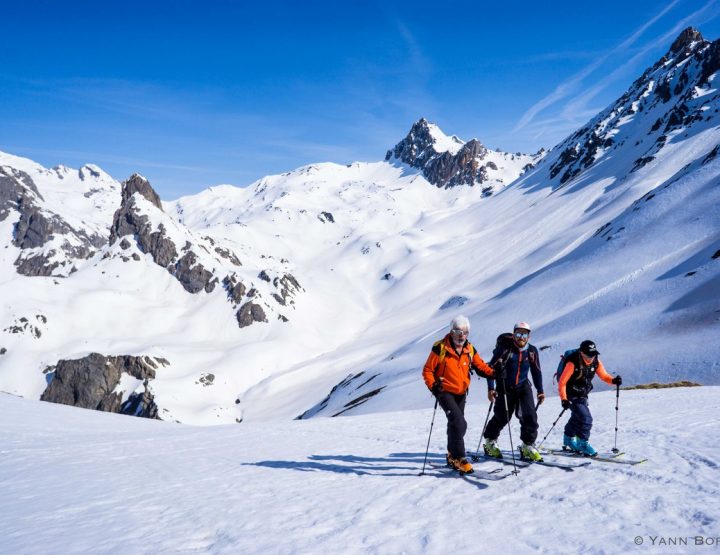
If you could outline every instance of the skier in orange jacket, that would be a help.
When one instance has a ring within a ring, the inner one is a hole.
[[[467,460],[465,454],[464,436],[467,429],[467,423],[464,416],[464,409],[470,382],[471,368],[484,377],[494,377],[494,372],[479,355],[474,347],[467,339],[470,327],[469,321],[464,315],[452,319],[450,332],[441,340],[435,343],[423,368],[423,378],[428,388],[436,398],[447,416],[447,459],[448,465],[463,473],[473,472],[472,466]]]

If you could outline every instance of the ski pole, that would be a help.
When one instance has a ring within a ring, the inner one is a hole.
[[[507,396],[505,388],[503,386],[503,396],[505,412],[508,418],[508,429],[511,448],[511,452],[513,464],[514,469],[512,473],[517,476],[518,472],[515,459],[513,443],[512,439],[511,426],[511,416],[508,411],[508,407]]]
[[[567,409],[563,408],[557,419],[556,419],[551,428],[545,436],[540,443],[537,448],[539,450],[542,446],[544,442],[552,431],[556,425]]]
[[[478,444],[475,456],[472,459],[477,460],[479,456],[479,451],[486,428],[489,420],[490,414],[494,405],[494,400],[490,402],[490,403],[487,415]]]
[[[431,423],[426,450],[424,461],[421,473],[418,475],[423,476],[426,464],[429,449],[429,445],[435,418],[436,411],[438,404],[438,400],[436,396],[435,403]]]
[[[618,453],[619,451],[617,447],[618,420],[619,406],[619,396],[620,386],[621,385],[617,384],[616,391],[616,404],[615,408],[616,412],[615,435],[615,439],[614,446],[612,450],[613,453]]]

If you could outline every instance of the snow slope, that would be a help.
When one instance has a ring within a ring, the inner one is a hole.
[[[4,553],[64,554],[97,553],[379,553],[630,553],[692,553],[714,549],[693,546],[695,536],[717,543],[720,514],[720,451],[712,438],[720,403],[718,387],[620,392],[618,445],[630,456],[647,456],[648,462],[634,467],[596,462],[570,473],[547,467],[531,467],[500,481],[464,478],[431,468],[420,478],[432,410],[428,408],[345,418],[199,428],[87,411],[0,395],[0,486],[5,502],[0,505],[0,533]],[[610,392],[591,395],[595,424],[591,441],[607,451],[614,443],[615,396]],[[467,411],[470,424],[466,445],[475,448],[486,407],[476,396]],[[436,415],[429,460],[441,463],[444,452],[444,416]],[[539,410],[541,434],[545,434],[558,413],[554,402]],[[689,538],[689,545],[669,547],[667,541]],[[556,428],[546,443],[557,446],[561,436]],[[501,465],[484,461],[475,468],[491,470]],[[509,448],[506,432],[500,443]]]

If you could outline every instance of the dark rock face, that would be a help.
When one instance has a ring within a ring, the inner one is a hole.
[[[199,263],[197,255],[191,250],[192,246],[189,242],[183,248],[184,255],[180,258],[177,247],[168,236],[167,231],[162,223],[158,225],[158,229],[154,231],[147,215],[142,214],[133,195],[138,192],[162,212],[162,206],[158,195],[144,178],[136,174],[122,184],[122,204],[114,216],[110,234],[110,246],[123,236],[120,246],[125,249],[130,246],[126,236],[132,236],[141,252],[150,253],[155,263],[169,271],[181,284],[185,290],[193,294],[202,291],[211,292],[218,282],[217,278],[208,270]]]
[[[297,280],[293,275],[288,273],[283,275],[281,278],[277,277],[273,279],[273,284],[279,291],[279,293],[274,293],[273,296],[278,303],[286,307],[289,299],[303,289]],[[290,300],[289,301],[292,305],[294,301]]]
[[[429,122],[423,118],[413,125],[409,134],[392,149],[387,152],[385,159],[389,160],[393,157],[411,166],[422,170],[426,179],[438,187],[448,188],[460,185],[471,185],[479,184],[487,180],[487,171],[481,163],[488,151],[480,142],[474,139],[462,145],[456,154],[452,155],[449,151],[441,152],[436,151],[434,147],[435,141],[430,131]]]
[[[214,250],[217,254],[224,258],[228,260],[233,264],[237,266],[242,266],[242,264],[238,257],[231,251],[229,249],[220,247],[215,247]],[[211,239],[211,242],[214,246],[214,243]]]
[[[347,412],[364,403],[381,392],[385,386],[371,388],[367,385],[381,374],[374,374],[369,377],[362,371],[357,374],[351,374],[334,386],[328,395],[320,402],[297,417],[296,420],[308,419],[318,415],[330,413],[330,416],[335,417]]]
[[[323,211],[318,216],[318,218],[321,222],[326,223],[335,223],[335,220],[331,212]]]
[[[105,242],[104,238],[73,227],[57,214],[41,209],[39,203],[43,199],[31,177],[27,173],[2,166],[0,170],[0,221],[6,219],[12,210],[21,214],[14,228],[13,244],[24,251],[41,247],[54,238],[58,238],[57,249],[49,249],[45,252],[22,252],[14,263],[19,274],[30,276],[64,275],[69,267],[71,272],[74,260],[90,258]]]
[[[670,53],[678,54],[688,50],[693,42],[704,41],[704,39],[701,33],[692,27],[688,27],[682,31],[670,47]]]
[[[105,356],[95,352],[81,359],[71,360],[60,360],[54,368],[53,378],[42,395],[40,400],[84,408],[158,419],[158,410],[148,386],[149,381],[155,378],[158,364],[168,365],[167,361],[148,357],[128,356]],[[140,394],[132,394],[123,404],[121,392],[114,392],[124,372],[144,382],[144,392]]]
[[[227,293],[229,299],[236,306],[240,304],[246,292],[246,287],[242,282],[238,282],[234,273],[225,277],[222,282],[223,286]]]
[[[163,211],[161,201],[159,195],[156,193],[147,180],[138,174],[133,174],[128,180],[123,183],[122,192],[122,204],[125,204],[136,192],[141,194],[146,199],[158,208],[159,210]]]
[[[250,325],[254,322],[266,322],[268,321],[264,311],[260,305],[252,302],[247,302],[238,311],[236,315],[240,329]]]
[[[183,257],[179,259],[171,271],[189,293],[197,293],[204,290],[209,293],[213,290],[217,282],[217,278],[213,278],[213,274],[204,268],[201,264],[197,263],[197,256],[191,251],[186,253]]]

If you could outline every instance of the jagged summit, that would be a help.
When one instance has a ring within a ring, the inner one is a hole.
[[[672,44],[669,51],[671,53],[679,53],[685,49],[692,47],[693,43],[706,42],[701,33],[693,27],[689,27],[684,29]]]
[[[414,124],[406,137],[386,153],[385,161],[398,161],[421,170],[426,179],[438,187],[450,188],[461,185],[483,185],[483,194],[488,195],[511,182],[541,158],[544,151],[535,156],[504,153],[500,151],[489,151],[477,138],[465,142],[454,135],[448,136],[435,124],[422,117]]]
[[[135,172],[131,177],[122,184],[122,202],[125,203],[134,193],[138,192],[146,199],[162,211],[163,210],[160,198],[156,191],[152,187],[146,178]]]

